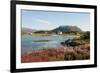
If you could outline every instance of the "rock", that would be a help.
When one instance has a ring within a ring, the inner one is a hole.
[[[72,46],[73,47],[81,45],[81,44],[71,40],[66,40],[65,42],[61,42],[62,45],[67,46]]]

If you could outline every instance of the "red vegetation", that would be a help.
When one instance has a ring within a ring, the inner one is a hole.
[[[23,63],[36,62],[44,62],[53,61],[57,61],[72,60],[83,60],[91,58],[90,57],[90,45],[86,44],[88,45],[82,45],[75,47],[66,47],[52,48],[37,50],[33,51],[29,53],[26,53],[22,54],[21,58],[21,62]]]

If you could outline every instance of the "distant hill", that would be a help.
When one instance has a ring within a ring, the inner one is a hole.
[[[82,32],[82,31],[79,27],[75,26],[60,26],[54,29],[49,31],[43,30],[37,30],[29,28],[23,27],[22,29],[22,33],[33,33],[31,32],[38,33],[52,33],[56,32],[54,33],[60,32],[64,33],[71,32]]]
[[[59,32],[59,31],[64,33],[69,32],[82,32],[82,31],[79,27],[75,26],[59,26],[59,27],[52,30],[52,32]]]
[[[37,31],[30,28],[23,27],[22,30],[23,33],[31,33]]]

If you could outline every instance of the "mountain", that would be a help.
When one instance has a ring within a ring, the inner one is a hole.
[[[23,27],[22,29],[22,33],[33,33],[31,32],[38,33],[52,33],[56,32],[54,33],[60,32],[64,33],[71,32],[82,32],[82,31],[79,27],[75,26],[60,26],[54,29],[49,31],[43,30],[36,30],[29,28]]]
[[[79,27],[75,26],[59,26],[59,27],[52,30],[52,32],[59,32],[60,31],[64,33],[69,32],[82,32],[82,31]]]
[[[37,31],[30,28],[23,27],[22,30],[23,33],[31,33]]]

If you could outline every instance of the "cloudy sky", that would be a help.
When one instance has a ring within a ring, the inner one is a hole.
[[[21,21],[22,27],[25,27],[34,29],[39,30],[51,30],[57,27],[62,26],[68,25],[73,26],[78,26],[80,28],[84,31],[89,31],[90,29],[90,14],[88,13],[82,13],[68,12],[60,12],[46,11],[38,11],[32,10],[34,11],[30,10],[22,10],[21,12],[21,16],[22,20],[21,18],[22,22]]]

